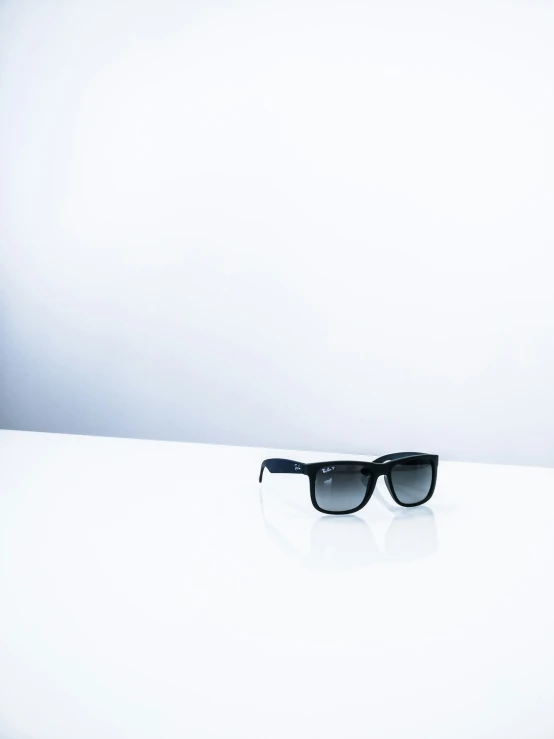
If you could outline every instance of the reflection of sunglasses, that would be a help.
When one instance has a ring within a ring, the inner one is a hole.
[[[304,474],[309,477],[311,498],[314,507],[323,513],[338,514],[348,514],[359,510],[365,506],[372,496],[378,477],[384,475],[387,488],[395,501],[401,506],[410,507],[420,505],[428,501],[433,494],[436,482],[438,462],[438,455],[410,452],[402,452],[383,456],[371,462],[347,461],[336,461],[305,464],[285,459],[270,459],[264,460],[261,467],[259,481],[262,481],[264,469],[272,473],[281,473]]]
[[[304,565],[318,569],[355,569],[373,564],[415,561],[435,553],[438,548],[437,526],[432,509],[424,506],[407,509],[397,507],[385,500],[377,487],[373,495],[394,516],[384,535],[384,547],[380,550],[374,532],[368,521],[355,515],[340,517],[321,516],[313,520],[306,546],[297,546],[296,536],[289,537],[290,526],[282,526],[283,521],[290,523],[291,515],[283,517],[283,509],[276,513],[281,507],[287,506],[295,511],[294,522],[299,521],[298,513],[306,513],[305,509],[283,496],[277,497],[260,488],[260,509],[265,528],[272,539],[282,551]],[[295,525],[292,533],[298,533]]]

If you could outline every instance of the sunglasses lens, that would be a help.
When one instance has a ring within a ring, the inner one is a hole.
[[[392,485],[396,496],[401,503],[411,505],[423,502],[427,497],[431,489],[433,478],[433,468],[429,461],[408,460],[394,465],[391,472]]]
[[[334,512],[345,512],[357,508],[364,500],[370,479],[369,470],[362,465],[332,464],[317,471],[315,483],[315,495],[318,506],[323,510]],[[363,469],[366,474],[362,474]]]

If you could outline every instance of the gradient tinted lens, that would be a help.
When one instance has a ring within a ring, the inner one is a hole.
[[[394,465],[391,472],[391,479],[395,495],[401,503],[408,504],[414,504],[422,502],[428,495],[431,489],[433,477],[433,470],[430,461],[422,461],[414,460],[400,463]]]
[[[354,465],[338,464],[324,467],[317,472],[315,484],[315,495],[318,506],[325,511],[340,512],[348,511],[358,507],[364,500],[370,478],[368,469],[368,474],[362,474],[362,469],[367,469],[362,465]]]

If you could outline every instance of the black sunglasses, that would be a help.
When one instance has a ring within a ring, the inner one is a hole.
[[[277,458],[263,460],[258,481],[262,482],[264,468],[273,473],[305,474],[309,477],[311,498],[314,507],[319,511],[330,514],[346,514],[356,512],[365,506],[372,496],[378,478],[384,474],[386,485],[393,499],[401,506],[410,507],[421,505],[429,500],[433,494],[437,477],[438,455],[410,452],[403,452],[383,456],[370,462],[362,461],[334,461],[305,464],[291,460]]]

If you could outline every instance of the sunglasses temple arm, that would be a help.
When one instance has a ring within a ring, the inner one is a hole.
[[[260,471],[259,482],[262,482],[264,469],[267,469],[271,473],[306,474],[306,465],[292,460],[277,458],[263,460]]]
[[[407,457],[422,456],[429,456],[424,453],[418,452],[398,452],[400,453],[387,454],[373,460],[373,463],[381,463],[389,461],[393,461]]]

